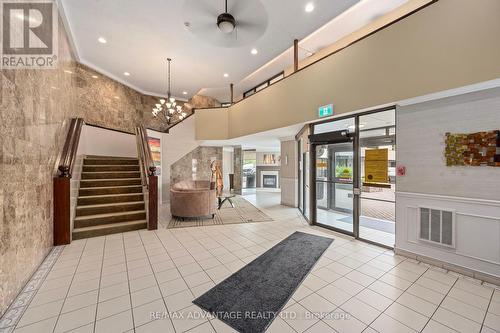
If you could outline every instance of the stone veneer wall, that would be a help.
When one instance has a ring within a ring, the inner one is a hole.
[[[0,77],[0,281],[0,315],[2,314],[52,247],[53,241],[52,179],[55,174],[57,162],[63,146],[70,119],[74,117],[83,117],[86,123],[133,133],[136,125],[143,123],[149,128],[161,131],[167,129],[151,116],[151,109],[159,98],[144,95],[89,68],[76,62],[63,24],[59,21],[59,65],[57,69],[45,70],[1,70]],[[202,96],[194,98],[193,107],[201,107],[213,105],[214,100]]]
[[[243,151],[240,145],[239,147],[234,147],[233,160],[233,174],[234,174],[233,183],[234,189],[233,187],[234,192],[238,194],[242,194],[242,188],[243,166]]]
[[[75,72],[76,65],[64,30],[61,25],[59,29],[59,68],[48,70],[1,70],[0,79],[0,102],[1,106],[0,121],[0,281],[0,314],[2,314],[52,247],[53,242],[52,181],[59,152],[61,151],[69,120],[77,112],[76,97],[76,81],[74,76],[63,71]]]
[[[213,160],[219,160],[222,164],[223,148],[221,147],[207,147],[199,146],[174,163],[170,167],[170,184],[174,184],[180,181],[195,180],[210,180],[212,174],[210,166]]]

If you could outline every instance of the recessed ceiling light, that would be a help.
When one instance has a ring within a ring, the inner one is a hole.
[[[188,94],[187,91],[183,91],[183,95],[187,95]]]
[[[251,50],[251,54],[255,55],[258,54],[258,50],[254,48]]]
[[[107,40],[103,37],[99,37],[98,40],[100,43],[105,44],[107,43]]]
[[[126,76],[130,76],[130,74],[131,73],[127,72],[122,73]]]
[[[92,78],[97,79],[99,77],[96,75],[92,75]]]
[[[73,74],[73,72],[69,70],[64,70],[64,72],[69,74]]]
[[[313,3],[311,2],[307,4],[306,3],[305,10],[305,11],[309,13],[313,11],[314,9],[315,8]]]
[[[119,100],[120,98],[118,96],[114,96],[115,99]]]
[[[225,78],[229,77],[229,74],[228,73],[224,73],[223,75]]]

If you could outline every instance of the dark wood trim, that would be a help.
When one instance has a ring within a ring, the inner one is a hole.
[[[106,127],[99,125],[85,122],[85,125],[89,126],[106,130],[113,131],[121,133],[130,135],[134,135],[135,137],[135,133],[129,132],[122,130]]]
[[[158,229],[158,176],[154,175],[149,175],[149,184],[148,207],[148,230],[154,230]]]
[[[294,39],[293,47],[294,55],[294,72],[297,72],[299,68],[299,52],[298,43],[299,43],[298,39]]]
[[[230,85],[230,103],[233,104],[234,102],[234,85],[232,82]]]
[[[185,120],[194,115],[195,113],[195,109],[193,109],[192,112],[183,119],[182,120],[177,122],[171,126],[167,128],[167,130],[163,133],[169,133],[170,130],[174,127],[181,123]]]
[[[343,50],[367,38],[376,33],[381,31],[406,18],[433,4],[437,3],[440,0],[433,0],[430,2],[425,4],[406,14],[371,32],[366,35],[361,37],[345,46],[339,49],[320,58],[309,64],[302,67],[295,72],[290,73],[289,75],[284,77],[284,79],[271,84],[248,97],[247,98],[250,98],[265,90],[274,85],[282,82],[286,79],[298,73],[319,62],[342,51]],[[245,100],[246,98],[241,99],[233,104],[237,104]]]
[[[53,242],[54,246],[65,245],[71,243],[70,226],[70,184],[71,180],[70,177],[53,177],[53,210],[54,214],[53,221]]]
[[[285,78],[284,71],[281,71],[281,72],[264,81],[259,84],[248,90],[243,93],[243,98],[242,100],[246,98],[246,94],[253,91],[254,93],[248,97],[252,96],[258,92],[265,89],[271,85],[280,81],[284,79]],[[267,83],[267,86],[258,91],[257,90],[258,86],[259,87]],[[281,76],[282,76],[282,79],[272,83],[270,82]]]

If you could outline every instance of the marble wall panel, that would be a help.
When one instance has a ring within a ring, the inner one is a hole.
[[[218,160],[222,162],[223,147],[203,147],[201,146],[196,148],[171,165],[170,178],[170,184],[174,184],[180,181],[195,180],[211,180],[211,171],[210,166],[213,160]]]

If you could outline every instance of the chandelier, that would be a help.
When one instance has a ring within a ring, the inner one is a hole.
[[[171,73],[170,68],[172,59],[168,57],[168,84],[167,99],[160,99],[153,109],[152,112],[153,116],[165,123],[165,124],[170,125],[175,122],[180,121],[188,115],[183,110],[183,106],[177,103],[175,98],[171,96]]]

